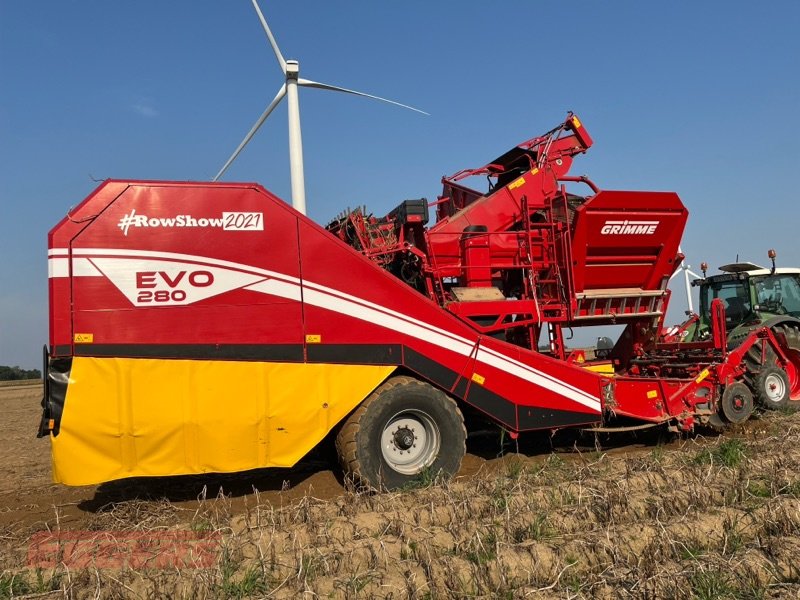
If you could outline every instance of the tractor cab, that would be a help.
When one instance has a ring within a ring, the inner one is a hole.
[[[700,333],[709,329],[711,318],[711,302],[719,297],[725,307],[726,327],[729,334],[735,336],[741,329],[759,325],[774,317],[788,316],[800,318],[800,269],[794,268],[769,269],[749,263],[735,263],[720,267],[722,273],[697,280],[692,284],[699,286],[700,307],[698,328]]]

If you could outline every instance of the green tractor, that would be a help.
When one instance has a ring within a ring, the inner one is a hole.
[[[771,249],[769,253],[773,265],[771,269],[748,263],[734,263],[720,267],[721,274],[706,276],[707,265],[702,263],[703,278],[692,281],[692,285],[699,287],[700,314],[694,315],[672,333],[675,341],[688,342],[706,340],[711,334],[711,305],[713,300],[720,299],[724,304],[728,350],[732,350],[742,343],[753,330],[768,326],[777,337],[784,337],[792,358],[781,365],[774,351],[768,346],[764,352],[759,345],[753,346],[745,356],[748,371],[747,380],[757,399],[765,408],[774,409],[785,407],[791,402],[800,402],[800,374],[797,367],[800,362],[800,268],[775,268],[775,252]]]

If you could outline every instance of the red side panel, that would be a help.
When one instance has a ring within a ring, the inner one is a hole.
[[[592,290],[615,288],[640,288],[646,290],[660,289],[664,278],[670,276],[675,270],[675,259],[688,214],[676,193],[667,192],[601,191],[578,208],[575,219],[572,240],[575,291],[579,293]]]
[[[296,216],[285,204],[260,187],[236,185],[197,186],[156,183],[121,184],[113,182],[103,185],[111,194],[96,193],[72,214],[73,221],[88,213],[98,215],[79,229],[68,222],[69,236],[52,235],[53,253],[68,253],[72,269],[78,271],[71,288],[72,320],[70,336],[57,325],[53,342],[57,349],[75,335],[90,335],[95,350],[109,345],[258,344],[267,339],[273,344],[302,345],[302,312],[300,302],[250,291],[246,288],[271,280],[267,271],[278,271],[284,278],[300,280]],[[93,207],[101,200],[109,204]],[[272,318],[264,320],[266,310]]]

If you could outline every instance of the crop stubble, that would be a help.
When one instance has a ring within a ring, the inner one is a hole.
[[[799,598],[800,504],[800,414],[776,414],[754,421],[735,434],[677,439],[659,445],[657,436],[613,448],[571,438],[551,450],[547,443],[495,458],[502,449],[498,437],[480,436],[472,440],[462,474],[451,482],[383,495],[360,493],[339,481],[323,458],[312,456],[295,469],[262,471],[241,475],[139,480],[80,489],[51,485],[48,442],[33,437],[38,415],[39,387],[1,389],[0,460],[0,598],[27,593],[74,597],[294,597],[299,596],[423,598],[473,597],[594,598]],[[181,568],[114,565],[95,566],[62,564],[38,569],[30,561],[31,542],[44,532],[71,537],[88,532],[128,539],[134,534],[160,540],[176,532],[215,542],[214,560],[192,568],[191,559]]]

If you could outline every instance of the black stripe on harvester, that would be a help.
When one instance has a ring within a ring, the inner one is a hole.
[[[403,346],[403,365],[421,375],[442,388],[446,390],[451,390],[459,378],[459,374],[431,359],[413,350],[406,346]]]
[[[491,415],[513,429],[519,431],[526,431],[548,429],[553,429],[570,426],[595,424],[601,421],[601,416],[596,413],[587,413],[539,407],[516,405],[503,397],[473,382],[470,386],[466,401],[470,404]]]
[[[465,377],[462,376],[458,381],[458,382],[453,390],[453,394],[459,398],[464,399],[466,395],[469,383],[469,380]]]
[[[547,429],[580,425],[586,425],[595,424],[601,421],[601,415],[598,413],[585,413],[538,407],[518,406],[519,430],[522,431],[540,429]]]
[[[401,364],[403,356],[402,351],[402,346],[398,344],[307,344],[306,349],[308,362],[321,363],[365,364],[378,365],[396,365]]]
[[[600,420],[599,416],[576,412],[536,407],[517,406],[505,398],[475,383],[470,384],[468,380],[452,370],[406,346],[393,345],[333,344],[307,344],[307,361],[318,363],[373,364],[401,364],[445,390],[452,390],[452,394],[495,418],[513,430],[549,429],[572,425],[594,423]]]
[[[272,344],[266,345],[250,344],[77,344],[73,347],[75,356],[139,358],[173,358],[221,360],[259,360],[275,362],[303,362],[303,344]]]
[[[493,417],[509,427],[513,430],[518,431],[516,406],[505,398],[473,382],[469,387],[468,395],[466,401],[470,404]]]

